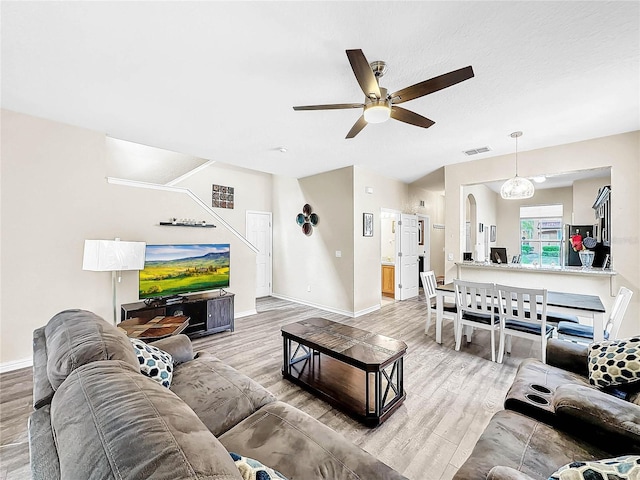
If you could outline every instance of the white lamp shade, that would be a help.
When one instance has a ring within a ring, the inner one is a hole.
[[[142,270],[144,266],[146,242],[134,242],[110,240],[85,240],[83,263],[83,270],[98,271]]]
[[[508,180],[502,185],[500,193],[503,199],[524,199],[531,198],[534,194],[534,185],[528,179],[520,177],[516,175],[516,176]]]

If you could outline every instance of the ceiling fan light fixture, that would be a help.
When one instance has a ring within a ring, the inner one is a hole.
[[[385,99],[381,99],[366,104],[364,108],[364,118],[367,123],[382,123],[386,121],[390,118],[391,110],[389,103],[389,101]]]
[[[519,177],[517,172],[518,164],[518,137],[522,136],[522,132],[518,131],[509,135],[516,140],[516,149],[515,153],[516,171],[515,176],[504,183],[501,188],[500,192],[502,199],[525,199],[530,198],[534,195],[535,189],[533,183],[526,178]]]

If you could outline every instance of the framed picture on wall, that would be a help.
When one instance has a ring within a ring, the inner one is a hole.
[[[490,242],[495,242],[496,240],[496,225],[491,225],[490,228]]]
[[[368,237],[372,237],[373,235],[373,213],[363,213],[363,236]]]

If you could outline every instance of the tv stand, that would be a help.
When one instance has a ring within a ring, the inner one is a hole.
[[[183,333],[187,334],[191,339],[227,330],[234,331],[234,293],[218,291],[216,292],[206,293],[180,297],[173,302],[159,300],[148,302],[142,301],[121,305],[121,321],[131,318],[140,318],[149,320],[157,316],[179,316],[184,315],[190,317],[189,324]]]

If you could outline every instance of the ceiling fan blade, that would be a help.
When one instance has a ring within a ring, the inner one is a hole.
[[[339,109],[362,108],[364,107],[364,104],[358,103],[360,104],[353,103],[345,104],[335,104],[319,105],[299,106],[295,106],[292,108],[296,111],[311,110],[324,110]]]
[[[459,83],[475,76],[472,67],[468,66],[430,79],[405,88],[391,94],[392,101],[395,105],[401,103],[424,96]]]
[[[345,138],[347,139],[355,137],[367,124],[366,120],[364,119],[364,115],[362,115],[356,122],[348,133],[346,137]]]
[[[371,98],[372,95],[379,100],[381,97],[381,92],[375,75],[361,49],[354,50],[345,50],[353,71],[360,86],[366,97]]]
[[[425,128],[428,128],[434,124],[435,122],[427,118],[413,112],[397,106],[392,106],[390,116],[394,119],[406,123]]]

